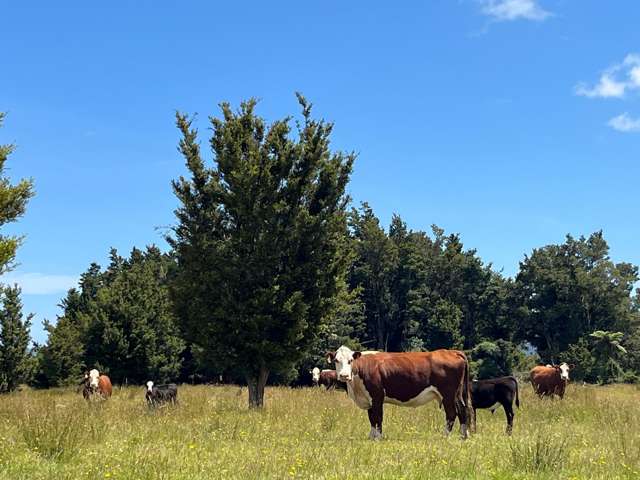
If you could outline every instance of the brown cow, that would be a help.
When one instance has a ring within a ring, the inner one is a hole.
[[[557,395],[562,399],[564,395],[567,383],[569,382],[569,371],[576,366],[563,363],[559,365],[543,366],[537,366],[532,369],[530,373],[530,380],[535,393],[540,397]]]
[[[98,369],[93,369],[86,373],[83,382],[84,386],[83,391],[83,397],[88,400],[97,395],[103,399],[109,398],[112,394],[112,385],[108,376],[99,374]]]
[[[311,370],[313,384],[316,386],[322,385],[329,389],[337,386],[337,376],[335,370],[321,370],[317,367]]]
[[[464,352],[453,350],[439,350],[432,352],[380,353],[363,356],[360,352],[354,352],[345,346],[341,346],[338,350],[327,354],[327,360],[335,362],[338,380],[347,384],[348,395],[359,408],[367,410],[371,427],[369,439],[378,440],[382,435],[383,403],[414,407],[423,405],[434,399],[438,399],[444,408],[446,416],[446,434],[451,433],[456,417],[460,420],[462,438],[468,438],[467,426],[472,420],[471,400],[468,362]]]

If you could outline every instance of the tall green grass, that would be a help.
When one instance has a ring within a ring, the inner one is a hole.
[[[511,442],[509,446],[511,453],[513,470],[519,472],[538,473],[552,471],[561,468],[563,461],[566,457],[567,451],[567,446],[563,436],[559,436],[548,433],[539,432],[531,439]]]
[[[521,384],[521,408],[516,413],[513,436],[506,437],[504,412],[478,411],[478,431],[469,441],[461,441],[458,435],[444,436],[444,414],[435,403],[414,409],[385,405],[384,440],[376,443],[368,440],[369,427],[366,412],[358,409],[343,392],[312,388],[300,389],[268,388],[265,411],[248,411],[246,404],[246,387],[180,386],[180,405],[149,410],[144,403],[144,388],[116,389],[110,401],[87,403],[72,390],[26,391],[0,397],[0,479],[116,479],[289,478],[358,479],[366,478],[473,479],[640,479],[640,392],[633,386],[586,387],[570,386],[564,401],[534,398],[528,385]]]

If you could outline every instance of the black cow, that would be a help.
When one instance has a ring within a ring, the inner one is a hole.
[[[514,397],[517,408],[519,407],[518,382],[515,377],[509,376],[492,379],[472,381],[471,390],[472,404],[474,412],[474,431],[476,426],[475,423],[476,409],[491,409],[492,414],[501,404],[504,409],[507,420],[507,426],[506,433],[511,434],[513,426],[513,420],[514,416],[513,405]]]
[[[148,381],[145,396],[147,402],[150,407],[156,406],[167,403],[177,404],[177,386],[174,384],[170,384],[154,386],[153,381]]]

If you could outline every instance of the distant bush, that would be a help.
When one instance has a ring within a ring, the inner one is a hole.
[[[493,342],[486,341],[479,343],[476,347],[471,350],[471,364],[472,376],[477,379],[495,378],[512,374],[515,368],[521,361],[524,355],[517,346],[510,342],[500,339]]]
[[[621,333],[598,331],[590,335],[582,337],[575,343],[570,345],[566,352],[561,354],[558,360],[576,364],[571,374],[572,380],[603,384],[614,383],[637,383],[640,379],[632,364],[636,346],[633,342],[633,336],[629,342],[632,347],[628,350],[620,345],[619,341],[622,337]]]

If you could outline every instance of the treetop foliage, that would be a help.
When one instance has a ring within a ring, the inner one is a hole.
[[[14,150],[14,145],[10,144],[0,145],[0,227],[4,225],[15,221],[22,216],[25,212],[28,201],[34,194],[33,185],[33,181],[29,179],[23,179],[13,186],[10,179],[6,176],[5,165],[9,156]],[[0,275],[11,269],[15,257],[16,251],[21,242],[21,237],[9,236],[0,234]],[[0,129],[2,126],[5,114],[0,111]]]

